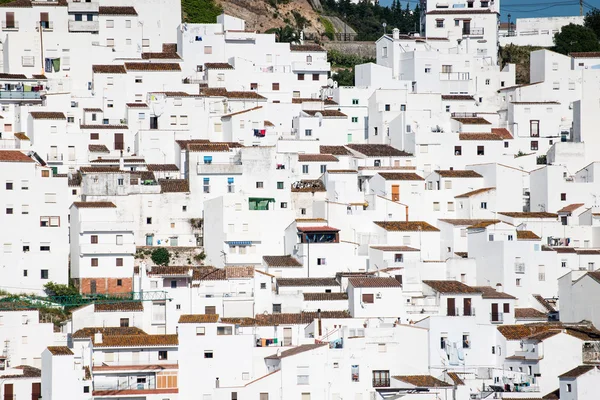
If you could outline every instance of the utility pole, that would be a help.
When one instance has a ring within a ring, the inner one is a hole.
[[[580,10],[580,16],[583,16],[583,0],[579,0]]]

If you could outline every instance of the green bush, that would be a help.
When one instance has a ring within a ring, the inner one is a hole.
[[[181,0],[181,3],[183,15],[183,21],[190,23],[215,23],[218,16],[223,13],[223,9],[212,0]]]
[[[323,17],[319,17],[320,21],[324,27],[325,31],[324,35],[330,40],[334,40],[335,36],[335,30],[333,24],[328,19]]]
[[[357,55],[344,53],[336,50],[329,50],[328,53],[328,61],[331,63],[332,67],[343,67],[354,68],[356,65],[371,62],[375,62],[375,59],[366,57],[361,57]]]
[[[80,295],[79,291],[76,287],[68,285],[61,284],[57,284],[53,282],[47,282],[44,286],[45,293],[49,296],[78,296]]]
[[[163,265],[165,266],[169,264],[170,259],[170,255],[169,251],[165,248],[164,247],[155,248],[152,252],[151,258],[153,262],[157,265]]]

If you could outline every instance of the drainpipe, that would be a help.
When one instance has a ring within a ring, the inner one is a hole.
[[[322,326],[321,313],[321,309],[318,309],[317,313],[318,321],[318,334],[320,338],[322,335]]]

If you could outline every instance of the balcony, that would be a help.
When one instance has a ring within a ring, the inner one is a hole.
[[[99,21],[82,21],[68,20],[68,28],[70,32],[99,32]],[[87,2],[82,4],[88,4]],[[68,4],[73,4],[72,2]]]
[[[19,29],[19,22],[17,21],[4,21],[6,20],[2,21],[2,30],[5,31],[18,31]]]
[[[463,28],[462,33],[463,36],[483,36],[484,34],[484,28]]]
[[[497,312],[499,313],[490,313],[490,322],[493,324],[502,324],[503,322],[503,313]]]
[[[292,71],[305,71],[310,72],[315,71],[329,71],[331,66],[329,62],[324,61],[304,62],[306,61],[300,62],[292,62]],[[309,80],[310,77],[307,77],[307,80]]]
[[[68,13],[99,13],[99,2],[90,2],[74,1],[68,3]]]
[[[388,378],[373,378],[372,380],[372,384],[374,388],[389,387],[390,385],[390,379]]]
[[[525,274],[525,263],[521,262],[515,262],[515,273]]]
[[[475,316],[475,308],[471,307],[473,308],[466,308],[460,309],[462,308],[448,309],[447,312],[447,316],[457,316],[455,317],[462,316]]]
[[[178,369],[178,360],[139,360],[135,361],[129,360],[128,361],[102,362],[93,366],[94,373],[99,372],[111,372],[122,373],[128,371],[139,371],[141,370],[146,371],[172,369]]]
[[[42,31],[53,31],[54,27],[53,26],[53,21],[40,21],[36,22],[36,29],[39,33],[39,31],[41,25]]]
[[[6,100],[29,101],[41,101],[41,92],[36,92],[12,91],[0,90],[0,100]]]
[[[440,72],[439,76],[441,81],[466,81],[470,80],[470,76],[469,72]]]
[[[61,153],[55,153],[53,154],[47,154],[46,161],[50,163],[55,162],[62,162],[63,160],[63,154]]]
[[[216,163],[207,163],[197,162],[197,175],[223,175],[242,174],[243,170],[242,162]]]
[[[136,250],[134,244],[125,244],[121,245],[111,244],[102,244],[82,244],[79,246],[80,256],[89,255],[105,254],[120,255],[126,255],[135,254]]]
[[[225,40],[228,41],[255,41],[256,39],[256,32],[236,31],[226,31],[225,34]]]

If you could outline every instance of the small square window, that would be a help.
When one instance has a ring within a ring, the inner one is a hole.
[[[279,190],[284,189],[284,182],[277,182],[277,189]]]
[[[147,217],[146,220],[146,224],[152,224],[152,219],[151,217]]]
[[[49,277],[49,271],[47,269],[43,269],[40,271],[40,275],[41,279],[48,279]]]
[[[121,258],[116,258],[116,266],[118,267],[122,267],[123,265],[123,260],[125,259]],[[117,286],[122,286],[120,285],[119,285]]]
[[[267,287],[266,283],[261,283],[260,286],[261,289],[266,289]]]
[[[263,187],[263,183],[262,181],[258,181],[257,183],[256,181],[256,188],[258,189],[262,189]]]
[[[567,194],[565,193],[561,193],[560,196],[561,201],[566,201],[567,199]]]
[[[91,258],[91,266],[94,267],[98,267],[99,262],[98,258]]]
[[[214,358],[213,355],[214,355],[212,350],[206,350],[208,351],[204,351],[204,358],[210,359]]]

